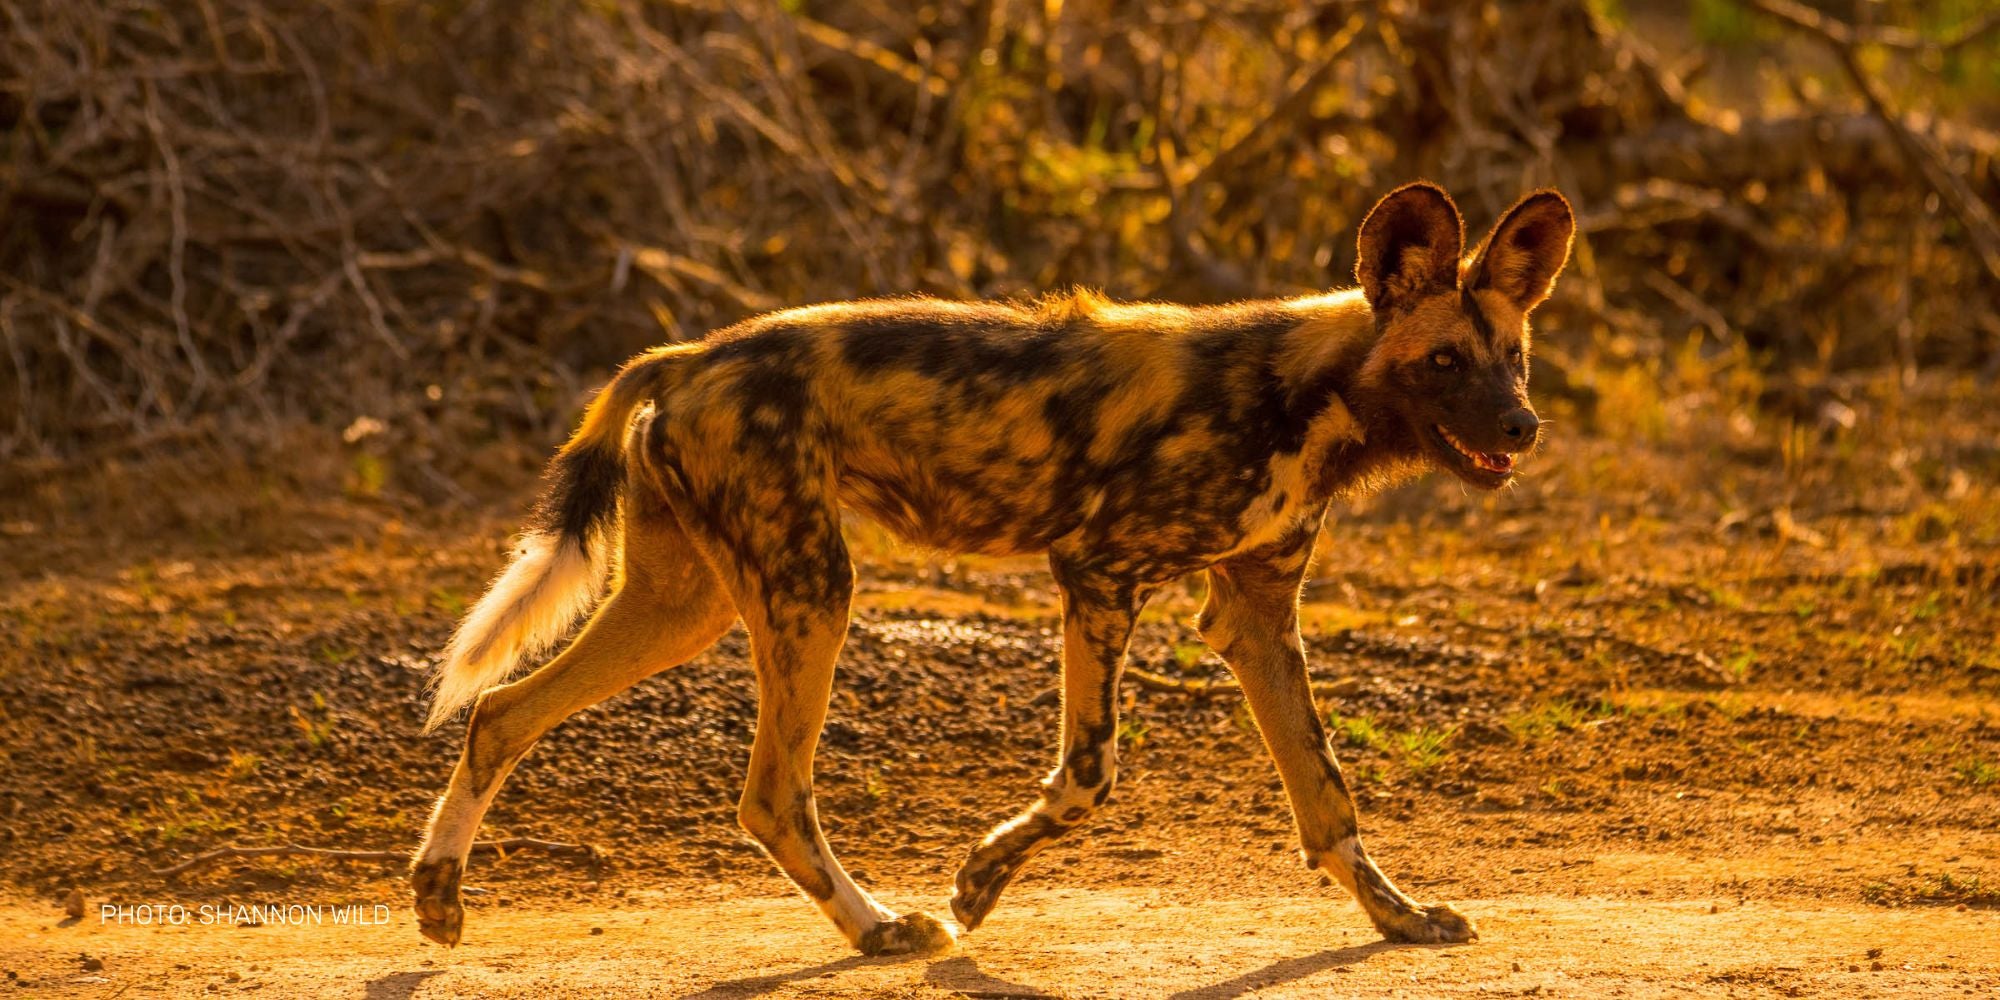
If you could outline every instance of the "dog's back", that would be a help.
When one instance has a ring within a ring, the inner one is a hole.
[[[1274,461],[1298,453],[1326,398],[1285,391],[1287,335],[1341,312],[1339,300],[1272,301],[1207,308],[1111,302],[1080,292],[1025,306],[912,299],[871,301],[780,311],[717,333],[660,374],[646,454],[695,495],[737,495],[752,508],[798,501],[786,490],[829,488],[845,503],[913,541],[948,550],[993,553],[1036,551],[1097,521],[1119,531],[1160,535],[1154,550],[1212,546],[1236,536],[1244,510],[1282,485]]]

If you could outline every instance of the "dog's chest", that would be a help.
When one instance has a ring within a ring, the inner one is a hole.
[[[1247,552],[1278,541],[1292,533],[1303,519],[1324,509],[1329,464],[1335,461],[1338,451],[1362,442],[1360,428],[1343,404],[1336,400],[1309,423],[1303,446],[1296,452],[1273,454],[1266,466],[1268,486],[1245,506],[1236,520],[1241,536],[1221,555],[1226,556]]]

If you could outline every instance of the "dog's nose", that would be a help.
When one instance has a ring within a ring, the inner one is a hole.
[[[1501,431],[1511,445],[1524,445],[1534,440],[1539,424],[1539,420],[1533,411],[1525,407],[1517,407],[1502,414],[1500,421]]]

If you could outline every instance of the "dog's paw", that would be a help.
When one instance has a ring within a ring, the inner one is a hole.
[[[1411,943],[1463,943],[1478,940],[1478,931],[1472,921],[1449,905],[1437,904],[1419,907],[1377,922],[1378,929],[1388,940]]]
[[[925,914],[913,911],[896,918],[879,922],[865,933],[856,946],[864,955],[881,956],[908,954],[929,955],[941,953],[950,949],[955,944],[955,935],[949,926]]]
[[[1020,865],[995,862],[981,862],[976,854],[956,875],[949,905],[956,920],[967,933],[975,930],[996,905],[1002,892],[1011,881]]]
[[[420,863],[412,868],[412,885],[414,893],[414,908],[418,918],[420,932],[430,940],[448,947],[455,947],[461,940],[463,917],[460,895],[461,865],[456,859]]]

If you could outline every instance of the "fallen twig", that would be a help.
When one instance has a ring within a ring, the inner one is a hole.
[[[1201,695],[1220,693],[1241,693],[1241,684],[1233,679],[1191,679],[1177,678],[1138,668],[1128,666],[1123,673],[1144,688],[1155,691]],[[1309,683],[1312,693],[1320,695],[1345,695],[1354,693],[1355,685],[1352,680],[1337,681],[1315,681]]]
[[[304,855],[341,861],[378,861],[407,862],[410,856],[407,851],[381,850],[356,850],[316,847],[293,844],[262,846],[227,846],[202,853],[176,865],[153,870],[153,874],[163,876],[175,875],[225,859]],[[503,855],[511,851],[528,849],[541,850],[553,854],[579,854],[594,860],[599,854],[594,846],[516,837],[498,840],[478,841],[473,844],[472,850],[487,850]]]

